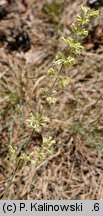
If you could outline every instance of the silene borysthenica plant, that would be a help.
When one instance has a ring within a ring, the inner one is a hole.
[[[82,14],[83,15],[77,15],[77,18],[76,23],[71,24],[72,36],[61,37],[61,40],[65,43],[66,47],[66,51],[64,52],[58,52],[54,61],[51,68],[49,68],[48,72],[47,72],[50,77],[50,81],[52,76],[53,83],[52,81],[51,86],[48,90],[46,89],[41,89],[41,95],[45,96],[45,101],[44,105],[40,111],[38,112],[32,113],[31,112],[29,117],[26,122],[27,122],[27,126],[31,127],[31,132],[29,137],[27,141],[22,144],[19,149],[10,145],[9,146],[9,165],[13,163],[15,160],[15,169],[13,175],[11,176],[6,189],[4,195],[3,199],[8,197],[9,190],[13,180],[17,172],[23,164],[31,164],[36,167],[41,161],[45,160],[45,159],[48,155],[52,153],[53,147],[54,142],[55,144],[55,140],[52,139],[52,137],[43,137],[43,141],[42,142],[41,147],[37,147],[32,153],[26,153],[26,149],[31,139],[33,134],[38,128],[43,127],[45,126],[47,119],[43,114],[44,109],[46,104],[51,104],[55,103],[56,99],[54,95],[55,95],[56,92],[55,87],[56,83],[59,82],[62,88],[65,88],[68,84],[70,80],[69,76],[67,76],[63,75],[65,70],[66,69],[70,69],[75,65],[77,64],[76,57],[81,54],[81,53],[84,49],[84,48],[81,43],[81,41],[84,37],[88,35],[87,27],[92,18],[93,18],[99,14],[99,11],[91,11],[91,9],[82,5],[81,4]]]

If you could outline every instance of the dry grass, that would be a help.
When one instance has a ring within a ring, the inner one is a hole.
[[[51,107],[46,107],[45,113],[48,113],[48,120],[49,132],[48,127],[38,133],[35,133],[29,145],[28,150],[32,151],[36,145],[40,145],[41,138],[43,134],[52,135],[57,144],[54,147],[54,154],[36,168],[32,168],[27,166],[22,168],[17,175],[11,188],[9,198],[12,199],[99,199],[103,199],[103,113],[103,52],[99,53],[99,49],[95,52],[85,52],[79,58],[79,65],[68,72],[71,79],[69,86],[63,91],[57,86],[58,91],[56,104]],[[60,47],[58,40],[58,36],[62,33],[70,33],[69,28],[70,23],[75,20],[76,13],[79,13],[79,5],[82,1],[79,0],[73,3],[69,0],[65,1],[64,9],[62,12],[59,24],[55,19],[44,12],[42,8],[46,1],[40,1],[32,0],[27,9],[18,2],[18,9],[16,13],[10,13],[7,19],[1,21],[0,29],[6,31],[9,38],[11,29],[16,25],[17,30],[24,21],[24,29],[29,32],[31,40],[31,48],[27,53],[19,52],[12,52],[8,53],[7,49],[1,45],[0,50],[0,132],[0,195],[1,199],[7,182],[8,173],[7,172],[8,145],[20,146],[28,137],[31,131],[25,125],[25,120],[31,110],[38,110],[44,101],[39,96],[41,87],[49,86],[50,82],[46,74],[46,72],[50,65],[55,55],[56,50]],[[102,8],[101,14],[90,27],[91,28],[99,23],[103,22]],[[59,3],[64,1],[57,0]]]

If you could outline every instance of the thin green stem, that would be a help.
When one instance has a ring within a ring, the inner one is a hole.
[[[11,187],[13,180],[17,172],[17,169],[19,168],[16,167],[14,172],[10,179],[8,184],[5,190],[4,194],[2,198],[2,200],[7,199],[10,187]]]
[[[18,170],[20,162],[20,157],[21,155],[26,149],[29,144],[35,130],[34,127],[31,132],[29,137],[28,137],[27,141],[22,144],[21,145],[16,154],[17,158],[16,163],[16,167],[13,174],[10,179],[4,194],[3,199],[7,197],[14,178]],[[46,95],[46,98],[47,99],[47,97],[52,95],[54,87],[55,87],[57,80],[58,82],[59,75],[62,71],[64,66],[63,62],[60,68],[57,72],[55,76],[54,80],[51,87],[49,89]],[[90,19],[91,16],[93,16],[92,11],[90,16],[90,14],[88,14],[88,9],[86,13],[86,8],[83,8],[83,5],[82,8],[82,9],[84,13],[84,21],[82,25],[81,20],[80,16],[78,20],[76,20],[80,23],[77,26],[80,32],[83,28],[85,26],[83,25],[88,23],[86,19],[86,14],[88,19]],[[77,53],[77,52],[79,48],[81,52],[81,48],[77,43],[76,45],[76,42],[79,42],[80,40],[80,36],[79,38],[77,34],[76,36],[76,32],[74,38],[75,39],[75,48],[74,46],[70,46],[73,47],[73,52],[71,49],[70,52],[70,58],[72,54],[73,56],[74,54],[74,58]],[[46,100],[45,101],[45,102],[42,107],[40,111],[41,115],[43,113],[45,106],[47,102],[48,101]],[[22,82],[21,85],[21,95],[23,96]],[[68,43],[70,44],[74,43],[72,41]],[[9,64],[8,62],[9,69],[10,67],[13,70]],[[71,67],[71,63],[69,62],[70,63],[70,67],[69,68]],[[19,81],[21,82],[21,78]],[[93,15],[96,16],[96,14]],[[78,45],[78,47],[76,46]],[[74,52],[75,50],[75,54]],[[16,74],[15,75],[16,77]]]
[[[16,167],[14,172],[10,179],[8,184],[6,188],[2,199],[3,199],[7,198],[9,191],[10,188],[12,184],[14,178],[18,170],[19,162],[21,160],[18,160],[16,164]],[[29,139],[28,137],[28,141],[26,141],[26,142],[22,144],[17,153],[17,158],[22,154],[20,153],[24,152],[28,145],[31,139],[34,132],[34,129],[33,129],[30,134]]]
[[[18,151],[16,155],[17,155],[17,159],[21,154],[21,153],[25,151],[27,147],[28,146],[34,132],[35,131],[34,128],[33,128],[27,141],[21,145],[21,146]],[[11,178],[10,179],[10,180],[4,194],[3,198],[4,200],[5,196],[6,198],[9,192],[9,190],[12,184],[12,182],[18,170],[19,160],[16,165],[15,171],[14,172]],[[62,65],[59,71],[56,76],[52,85],[48,92],[47,97],[50,95],[51,95],[52,92],[58,79],[58,76],[61,72],[63,68],[63,65]],[[41,114],[42,113],[46,104],[46,100],[45,103],[42,108],[41,110]]]
[[[20,147],[16,155],[17,155],[18,158],[22,152],[25,151],[25,150],[29,144],[30,141],[32,137],[35,130],[34,128],[33,128],[28,138],[28,140],[23,143]]]
[[[52,85],[48,91],[47,96],[46,94],[46,98],[51,95],[56,83],[58,80],[58,76],[61,72],[63,68],[63,63],[59,71],[59,73],[58,71],[55,77],[54,81]],[[40,112],[41,113],[43,113],[44,108],[46,104],[46,99],[45,102]]]

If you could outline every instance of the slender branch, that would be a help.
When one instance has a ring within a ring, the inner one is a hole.
[[[62,37],[65,42],[67,45],[67,49],[68,51],[68,47],[71,51],[71,52],[68,57],[66,56],[65,55],[63,59],[63,55],[61,54],[55,63],[58,65],[62,64],[61,65],[60,69],[55,73],[55,78],[53,82],[46,95],[46,99],[50,96],[51,96],[56,83],[60,78],[62,81],[62,87],[66,86],[68,82],[67,77],[59,77],[63,69],[64,65],[70,68],[75,64],[75,56],[83,51],[83,47],[80,42],[80,38],[82,37],[82,38],[86,36],[89,33],[85,30],[84,26],[88,24],[91,18],[92,18],[98,15],[98,11],[92,11],[88,8],[86,8],[83,6],[81,6],[82,9],[84,13],[84,17],[82,18],[81,16],[77,16],[77,26],[76,24],[72,25],[72,30],[75,35],[75,37],[74,38],[70,37],[66,38]],[[3,199],[7,197],[14,178],[17,172],[19,167],[20,157],[23,152],[25,152],[26,149],[30,142],[32,137],[35,130],[35,128],[33,128],[31,132],[29,137],[28,137],[27,141],[22,144],[16,153],[17,160],[16,161],[16,167],[14,172],[10,179],[4,194]],[[42,114],[44,109],[47,102],[47,100],[45,100],[45,102],[40,112]],[[40,121],[41,124],[38,125],[43,125]],[[37,121],[36,124],[38,127]],[[10,68],[10,65],[9,66]]]

